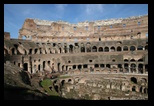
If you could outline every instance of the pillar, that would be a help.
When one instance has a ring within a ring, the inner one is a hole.
[[[143,74],[145,74],[145,64],[143,64]]]
[[[139,73],[138,70],[138,64],[136,64],[136,73],[138,74]]]
[[[130,66],[130,64],[128,64],[129,73],[131,73]]]

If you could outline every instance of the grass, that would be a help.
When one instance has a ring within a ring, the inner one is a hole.
[[[53,82],[49,79],[46,79],[42,81],[41,84],[45,91],[47,91],[48,94],[52,96],[59,96],[59,95],[55,90],[53,86]],[[53,89],[52,90],[52,91],[48,88],[51,87],[51,85]]]

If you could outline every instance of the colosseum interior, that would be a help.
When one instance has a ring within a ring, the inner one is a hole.
[[[81,99],[83,97],[88,95],[89,99],[96,100],[133,99],[148,99],[148,15],[141,16],[137,16],[125,18],[104,20],[99,20],[91,22],[86,21],[73,24],[67,22],[61,21],[50,21],[26,18],[22,27],[19,31],[18,39],[12,39],[9,32],[4,32],[4,64],[11,63],[25,71],[29,74],[31,79],[33,79],[33,75],[37,73],[43,76],[45,76],[47,72],[49,76],[55,73],[60,73],[60,75],[66,76],[70,76],[70,78],[66,78],[58,79],[54,80],[54,85],[57,85],[59,89],[58,92],[60,92],[62,97],[69,98],[69,97],[74,98]],[[69,93],[71,92],[75,92],[79,95],[70,96]],[[64,82],[66,86],[62,89],[60,89],[64,84]]]

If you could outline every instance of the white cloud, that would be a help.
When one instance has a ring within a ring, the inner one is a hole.
[[[85,11],[87,15],[92,15],[98,13],[103,13],[103,9],[104,9],[102,4],[89,4],[85,5]]]
[[[67,5],[68,4],[56,4],[55,7],[56,5],[56,9],[60,10],[58,11],[63,11]]]

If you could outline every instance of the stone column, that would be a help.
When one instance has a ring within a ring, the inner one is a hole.
[[[145,64],[143,64],[143,74],[145,74]]]
[[[129,73],[131,73],[130,66],[130,64],[128,64]]]
[[[84,46],[85,48],[85,52],[86,54],[87,50],[86,46]]]
[[[124,74],[124,64],[122,64],[122,69]]]
[[[136,64],[136,73],[138,74],[139,73],[138,70],[138,64]]]

